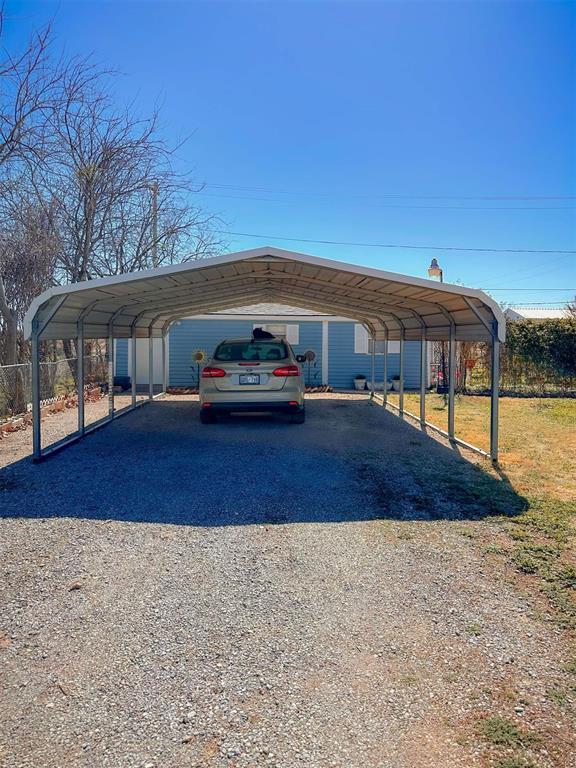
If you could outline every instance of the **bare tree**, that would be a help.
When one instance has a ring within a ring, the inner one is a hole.
[[[111,95],[112,73],[96,69],[88,59],[57,59],[52,55],[50,26],[43,31],[33,36],[24,51],[17,56],[0,55],[0,362],[11,363],[18,361],[19,335],[23,314],[32,297],[53,283],[74,282],[213,254],[222,246],[213,233],[214,218],[192,202],[199,189],[188,176],[175,174],[172,165],[173,154],[159,134],[157,114],[143,120],[134,115],[134,109],[118,110]],[[151,196],[152,184],[159,191],[153,211]],[[2,30],[3,9],[0,5],[0,37]]]
[[[51,31],[48,25],[45,29],[33,35],[24,51],[14,56],[4,52],[4,60],[0,61],[0,165],[16,157],[21,159],[26,155],[35,154],[38,150],[39,144],[38,140],[41,133],[45,115],[52,108],[54,101],[57,97],[60,77],[60,65],[50,61],[49,48]],[[0,40],[3,32],[4,9],[3,4],[0,8]]]
[[[46,145],[46,162],[38,165],[33,174],[33,182],[39,197],[52,207],[53,219],[62,247],[56,266],[56,280],[63,282],[74,282],[151,266],[153,252],[158,254],[158,264],[213,254],[218,244],[211,232],[212,217],[190,203],[191,196],[199,190],[188,177],[179,177],[172,169],[170,151],[158,135],[156,113],[146,119],[137,118],[129,109],[118,113],[108,93],[110,83],[105,73],[87,83],[83,64],[65,71],[62,82],[62,98],[49,117],[50,132]],[[156,227],[152,226],[151,188],[154,183],[160,188]]]
[[[5,330],[2,347],[3,359],[13,363],[18,359],[18,330],[21,326],[26,311],[33,298],[51,284],[55,257],[58,251],[58,245],[46,211],[32,201],[25,199],[20,201],[20,205],[12,210],[9,226],[4,226],[0,235],[0,307],[5,325]]]
[[[173,179],[165,172],[161,177],[155,224],[153,207],[148,185],[142,191],[120,198],[112,213],[104,234],[102,246],[93,262],[94,275],[102,276],[132,271],[215,255],[223,244],[216,239],[213,228],[215,217],[190,203],[184,196],[184,190],[193,195],[195,189],[184,179]]]
[[[35,293],[46,286],[47,277],[44,258],[39,258],[38,250],[44,241],[33,236],[47,224],[37,206],[14,206],[14,193],[22,182],[21,171],[32,158],[38,158],[47,116],[54,104],[61,75],[60,63],[51,64],[49,58],[50,26],[32,37],[24,51],[14,57],[5,53],[0,65],[0,213],[2,219],[2,231],[0,235],[0,328],[2,339],[0,346],[1,361],[9,365],[18,360],[18,328],[25,306]],[[0,9],[0,40],[3,31],[4,5]],[[28,247],[28,256],[23,255]]]

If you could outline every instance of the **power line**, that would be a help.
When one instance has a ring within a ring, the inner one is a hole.
[[[311,192],[255,186],[209,183],[204,184],[210,188],[237,191],[278,194],[313,197],[353,197],[363,199],[412,199],[435,200],[576,200],[576,195],[485,195],[481,196],[463,195],[454,196],[446,195],[426,195],[395,193],[389,193],[378,195],[352,195],[348,194]]]
[[[369,203],[362,199],[349,199],[346,204],[368,206],[372,208],[396,210],[400,209],[464,211],[576,211],[576,207],[572,206],[465,206],[443,205],[414,205]],[[200,196],[220,199],[241,200],[255,202],[267,202],[285,205],[296,205],[296,201],[277,198],[271,198],[240,195],[214,194],[199,191]],[[333,201],[326,199],[323,203],[329,204]]]
[[[576,254],[576,250],[548,249],[519,249],[465,247],[445,246],[425,246],[379,243],[352,242],[344,241],[319,240],[289,237],[252,233],[216,230],[220,234],[271,240],[278,240],[314,244],[391,249],[418,250],[451,251],[508,253],[539,254]]]

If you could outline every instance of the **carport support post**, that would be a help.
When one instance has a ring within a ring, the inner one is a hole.
[[[421,327],[420,366],[420,424],[423,429],[425,427],[426,415],[426,390],[427,378],[426,374],[427,362],[427,347],[425,326]]]
[[[388,356],[388,333],[386,329],[386,334],[384,342],[383,368],[383,380],[384,384],[383,395],[383,404],[385,408],[387,404],[387,388]]]
[[[370,395],[372,399],[374,397],[375,389],[375,353],[376,343],[375,334],[372,334],[371,366],[371,378]]]
[[[34,461],[39,461],[41,457],[41,422],[40,399],[40,371],[39,350],[38,327],[38,322],[35,318],[32,323],[31,348],[32,388],[33,437],[33,455]]]
[[[77,367],[78,365],[77,376],[78,415],[78,431],[80,435],[84,435],[85,424],[84,411],[84,382],[85,378],[84,373],[84,321],[79,319],[77,329]]]
[[[114,348],[113,327],[112,323],[109,324],[108,347],[108,392],[109,418],[113,419],[114,411]]]
[[[133,325],[131,331],[131,402],[133,407],[136,403],[136,383],[137,373],[136,369],[137,363],[137,355],[136,332],[135,324]]]
[[[153,339],[152,330],[150,327],[149,332],[149,399],[153,399],[154,395],[153,368]]]
[[[499,396],[500,342],[498,338],[496,326],[493,332],[491,351],[491,387],[490,422],[490,456],[493,463],[496,464],[498,460],[498,436]]]
[[[166,352],[166,334],[162,332],[162,390],[164,394],[166,394],[168,383]]]
[[[453,441],[455,434],[455,379],[456,357],[455,325],[451,322],[450,326],[449,345],[449,374],[448,411],[448,431],[449,439]]]
[[[400,364],[399,373],[399,415],[403,417],[404,411],[404,372],[405,364],[404,366],[405,356],[405,329],[401,327],[400,336],[400,353],[399,366]]]

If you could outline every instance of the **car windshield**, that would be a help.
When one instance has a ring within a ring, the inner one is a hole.
[[[286,344],[280,340],[270,339],[272,340],[234,341],[227,341],[220,344],[217,348],[214,355],[214,359],[218,361],[227,361],[231,362],[248,361],[276,361],[288,358],[288,350]]]

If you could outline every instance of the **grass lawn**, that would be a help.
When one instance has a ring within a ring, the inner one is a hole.
[[[500,463],[498,474],[523,500],[523,509],[517,515],[497,504],[503,512],[500,529],[495,535],[484,527],[473,531],[487,556],[511,566],[522,587],[539,600],[542,618],[556,623],[572,633],[576,630],[576,399],[564,398],[503,398],[500,402]],[[487,450],[489,431],[489,397],[461,396],[457,398],[455,413],[456,435],[464,440]],[[427,396],[427,421],[447,430],[447,410],[442,396],[431,394]],[[419,394],[407,393],[405,397],[405,409],[415,414],[419,413]],[[486,472],[492,474],[496,472],[486,460],[484,467]],[[473,490],[477,494],[482,493],[483,483],[478,482]],[[390,402],[398,404],[398,395],[391,393]],[[461,492],[470,492],[468,488],[460,488]]]
[[[506,398],[500,398],[500,466],[518,493],[525,495],[548,495],[565,500],[576,500],[576,398]],[[489,447],[489,398],[474,396],[457,396],[455,410],[455,430],[458,437],[487,451]],[[447,431],[447,408],[441,395],[428,394],[426,406],[427,421]],[[415,414],[419,413],[419,394],[407,393],[405,397],[405,409]],[[397,405],[399,396],[395,393],[389,393],[389,400]]]

